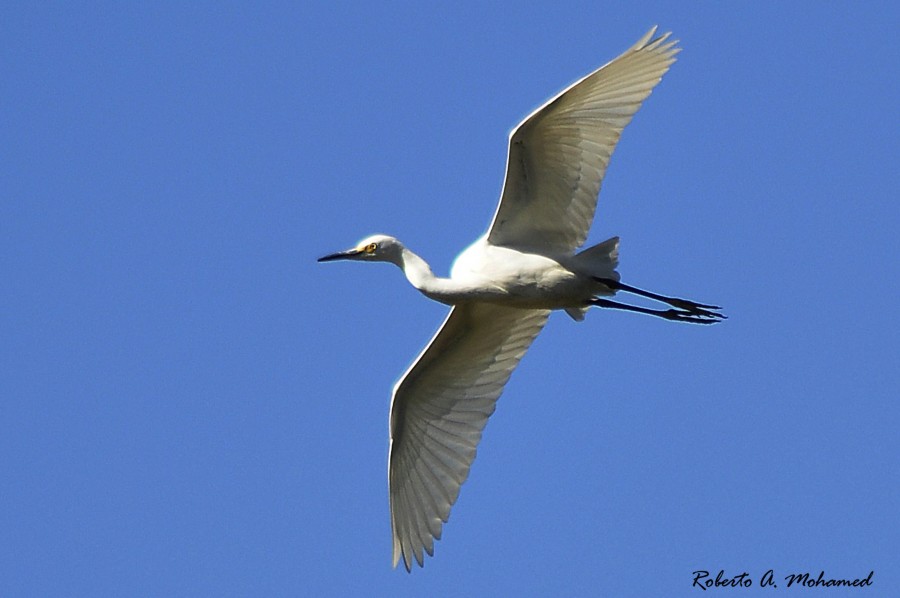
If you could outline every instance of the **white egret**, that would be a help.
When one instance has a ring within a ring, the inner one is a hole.
[[[674,60],[678,49],[667,33],[654,38],[655,26],[625,53],[564,90],[525,118],[510,134],[506,176],[499,206],[487,233],[459,255],[448,279],[435,276],[426,262],[390,235],[369,236],[350,250],[321,257],[319,261],[346,260],[393,263],[402,269],[411,284],[429,298],[453,306],[439,331],[394,387],[390,418],[389,489],[395,568],[401,556],[408,571],[414,559],[422,567],[425,553],[433,556],[433,541],[439,538],[472,464],[485,424],[514,368],[542,328],[552,310],[562,309],[579,321],[590,306],[627,310],[684,322],[713,323],[723,318],[718,307],[655,294],[620,283],[617,271],[618,237],[575,253],[588,235],[604,173],[620,134]],[[619,290],[666,303],[670,308],[657,310],[607,300]]]

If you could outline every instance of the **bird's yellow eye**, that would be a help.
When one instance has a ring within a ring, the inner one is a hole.
[[[373,253],[377,248],[377,244],[373,243],[369,243],[364,249],[365,253]]]

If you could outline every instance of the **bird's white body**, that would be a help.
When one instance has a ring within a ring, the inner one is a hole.
[[[599,294],[612,294],[608,288],[592,279],[592,274],[572,255],[544,255],[491,244],[483,236],[461,253],[456,260],[451,271],[451,279],[461,286],[468,286],[473,290],[472,298],[481,301],[499,303],[512,307],[539,309],[564,309],[584,306],[587,300]],[[593,275],[606,278],[614,276],[614,261],[609,261],[609,267],[603,270],[595,269]],[[442,302],[454,304],[468,299],[463,296],[454,301],[446,301],[439,297],[431,297]]]
[[[429,298],[453,306],[441,328],[395,386],[391,404],[389,478],[395,566],[401,558],[409,571],[414,559],[421,566],[426,552],[429,556],[471,467],[482,432],[507,380],[553,310],[563,310],[579,321],[590,306],[622,309],[683,321],[708,324],[725,316],[712,311],[719,308],[654,294],[622,284],[617,274],[618,242],[617,237],[575,253],[586,239],[594,214],[601,182],[620,133],[672,63],[678,50],[667,34],[653,39],[655,27],[624,54],[570,86],[524,119],[510,135],[506,177],[499,207],[487,233],[458,255],[449,278],[436,277],[426,262],[393,237],[378,234],[363,240],[353,249],[323,257],[320,261],[343,259],[390,262],[401,268],[412,285]],[[663,312],[602,299],[621,290],[664,302],[675,308]]]
[[[605,260],[600,263],[579,260],[577,255],[544,255],[491,244],[483,236],[461,253],[454,262],[450,278],[439,278],[433,274],[425,261],[403,246],[398,264],[416,289],[431,299],[451,306],[469,302],[486,302],[524,309],[564,309],[584,307],[589,299],[598,295],[611,295],[613,291],[592,277],[615,278],[615,243],[611,243]],[[400,243],[382,234],[365,239],[362,244],[390,241]]]

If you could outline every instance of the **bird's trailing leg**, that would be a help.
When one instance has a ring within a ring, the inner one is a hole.
[[[665,303],[676,309],[664,310],[653,310],[601,299],[594,299],[589,303],[599,306],[638,312],[657,316],[672,320],[700,323],[713,323],[728,317],[713,310],[721,310],[719,306],[703,304],[688,300],[660,295],[634,287],[613,279],[603,278],[594,279],[615,291],[622,291]]]
[[[699,314],[695,314],[682,310],[678,309],[656,310],[617,302],[601,298],[593,298],[587,302],[591,305],[606,308],[616,309],[651,315],[674,321],[679,321],[703,324],[709,324],[717,322],[726,316],[720,314],[709,312],[710,316]]]

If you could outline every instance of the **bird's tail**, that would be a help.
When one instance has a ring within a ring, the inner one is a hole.
[[[574,266],[578,271],[594,278],[619,280],[619,275],[615,270],[618,264],[618,251],[619,237],[613,237],[603,242],[585,249],[574,256]],[[583,320],[588,307],[576,307],[564,310],[576,321]]]
[[[615,270],[618,264],[618,253],[619,237],[613,237],[603,242],[585,249],[574,256],[574,264],[579,270],[592,277],[619,280],[619,275]]]

